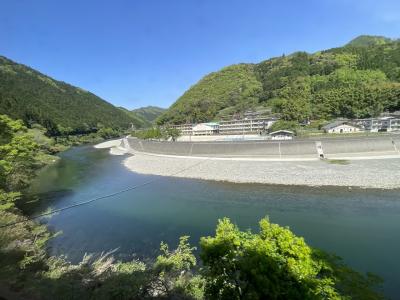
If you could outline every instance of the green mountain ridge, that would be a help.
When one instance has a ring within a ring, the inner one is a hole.
[[[381,36],[362,35],[355,38],[349,42],[346,46],[352,46],[359,47],[368,46],[381,45],[389,43],[395,41],[395,40],[382,36]]]
[[[160,107],[154,106],[145,106],[147,107],[136,108],[138,109],[133,109],[132,112],[136,114],[138,116],[151,123],[153,123],[166,109]]]
[[[38,123],[47,128],[49,134],[54,135],[62,134],[66,133],[70,134],[91,132],[102,126],[117,129],[121,129],[128,128],[132,122],[137,127],[143,126],[141,121],[123,112],[108,102],[89,92],[61,81],[58,81],[35,70],[27,66],[16,63],[6,57],[0,56],[0,114],[6,114],[15,119],[21,119],[27,124],[34,123]]]
[[[165,110],[166,109],[154,106],[146,106],[148,107],[143,107],[132,110],[129,110],[123,107],[119,107],[119,109],[136,121],[134,124],[136,128],[148,128],[153,126],[155,121]]]
[[[374,116],[385,110],[400,110],[400,41],[382,37],[368,36],[360,36],[344,46],[314,53],[296,52],[290,55],[272,58],[256,64],[242,64],[232,65],[207,75],[189,89],[163,114],[157,120],[158,124],[194,122],[201,122],[218,119],[223,115],[242,112],[249,109],[256,109],[261,106],[271,108],[273,112],[280,113],[283,119],[300,121],[308,118],[319,119],[330,119],[338,117],[360,118]]]

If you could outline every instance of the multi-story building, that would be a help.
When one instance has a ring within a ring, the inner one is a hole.
[[[265,131],[271,127],[271,125],[277,120],[274,118],[246,118],[244,119],[233,120],[225,121],[221,121],[219,124],[219,133],[223,135],[236,134],[242,134],[259,133]]]
[[[172,125],[171,128],[178,129],[181,133],[183,135],[192,135],[193,131],[193,124],[187,123],[189,124]]]
[[[274,118],[269,118],[260,117],[256,118],[251,118],[237,119],[226,121],[204,123],[194,124],[187,124],[173,125],[170,127],[180,130],[181,134],[185,136],[196,135],[212,135],[219,134],[223,135],[246,134],[254,134],[263,132],[270,128],[273,123],[278,119]]]
[[[385,131],[383,132],[399,131],[400,129],[400,117],[382,117],[378,118],[358,119],[355,119],[351,121],[354,125],[358,126],[364,130],[367,131],[376,132]]]
[[[400,117],[396,118],[394,118],[390,120],[390,125],[391,131],[400,131]]]
[[[214,122],[209,122],[211,123],[200,123],[194,126],[193,125],[192,135],[198,136],[201,135],[214,135],[219,133],[219,124]]]

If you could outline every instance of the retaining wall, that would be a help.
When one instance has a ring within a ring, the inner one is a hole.
[[[225,142],[183,142],[151,141],[141,140],[134,138],[128,138],[129,145],[135,151],[157,154],[188,156],[238,157],[252,157],[285,158],[318,158],[318,153],[316,147],[316,141],[321,142],[325,157],[350,156],[393,155],[400,155],[400,136],[382,136],[381,137],[349,138],[302,139],[287,141],[247,141]]]

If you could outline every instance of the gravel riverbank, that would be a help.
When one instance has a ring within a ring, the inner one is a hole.
[[[368,188],[400,188],[400,159],[377,159],[330,162],[326,161],[256,161],[220,160],[174,157],[167,157],[142,154],[136,154],[124,160],[124,165],[131,171],[143,174],[149,174],[165,176],[170,176],[190,178],[241,183],[257,183],[291,185],[324,186],[346,186]],[[176,175],[180,170],[184,170]]]

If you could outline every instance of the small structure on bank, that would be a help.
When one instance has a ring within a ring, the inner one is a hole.
[[[360,130],[360,128],[354,125],[353,125],[347,121],[336,121],[323,126],[322,129],[327,133],[337,133],[341,134],[346,133],[352,133],[359,132]]]
[[[294,132],[286,130],[280,130],[272,132],[269,134],[272,140],[292,140],[294,136]]]

